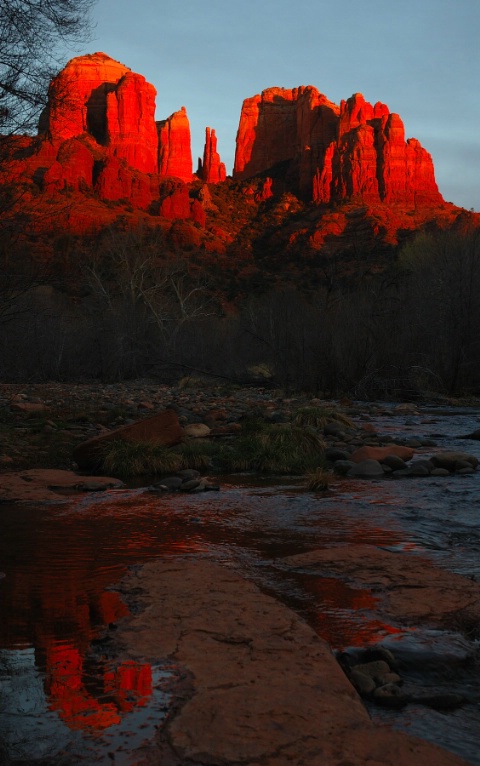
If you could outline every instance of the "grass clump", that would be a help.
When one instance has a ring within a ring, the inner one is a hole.
[[[270,424],[259,421],[246,421],[243,433],[236,441],[231,452],[226,457],[228,470],[245,471],[251,470],[266,474],[288,474],[303,475],[306,471],[311,470],[323,460],[325,449],[325,442],[316,434],[309,430],[287,424]]]
[[[318,429],[322,429],[328,424],[334,422],[353,429],[354,425],[351,419],[343,413],[333,407],[302,407],[296,411],[292,419],[292,423],[296,426],[307,427],[307,426]]]
[[[214,463],[219,457],[221,453],[221,449],[218,445],[203,439],[195,439],[186,441],[174,449],[179,455],[181,459],[181,468],[192,468],[200,471],[212,468]]]
[[[121,476],[158,475],[178,471],[183,463],[181,455],[164,446],[147,443],[133,443],[121,440],[114,440],[103,445],[101,456],[101,466],[106,472]]]
[[[330,474],[326,469],[321,466],[318,466],[311,472],[307,474],[307,488],[312,491],[327,491],[329,487]]]

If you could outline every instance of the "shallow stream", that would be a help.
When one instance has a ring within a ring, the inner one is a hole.
[[[221,477],[221,491],[190,495],[159,495],[137,488],[74,497],[70,503],[37,507],[1,506],[0,584],[0,764],[112,764],[130,766],[129,752],[154,737],[155,725],[169,706],[169,686],[177,671],[175,667],[134,662],[118,663],[95,650],[106,629],[129,611],[114,588],[129,569],[148,560],[183,555],[206,557],[231,567],[303,615],[332,648],[362,647],[378,641],[400,640],[404,651],[436,651],[448,655],[462,639],[458,635],[429,631],[410,634],[377,619],[374,598],[367,588],[348,586],[337,579],[281,569],[282,557],[347,542],[366,543],[398,552],[414,549],[431,557],[438,567],[480,579],[480,470],[474,475],[366,481],[337,479],[327,494],[308,492],[297,479],[274,484],[251,477]],[[453,750],[475,765],[480,764],[480,728],[479,677],[469,673],[454,679],[455,687],[472,700],[469,704],[451,713],[408,707],[398,713],[370,710],[373,719],[393,725]],[[418,416],[395,414],[370,419],[378,432],[398,437],[434,437],[439,449],[460,449],[480,457],[480,442],[457,438],[480,427],[477,412],[428,408]],[[428,456],[438,448],[420,450]]]

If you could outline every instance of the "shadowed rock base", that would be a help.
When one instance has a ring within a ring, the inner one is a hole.
[[[462,766],[464,760],[435,746],[404,734],[374,726],[356,693],[338,665],[327,644],[305,623],[291,611],[230,570],[209,562],[187,559],[147,564],[141,571],[130,575],[125,585],[126,592],[141,589],[145,609],[122,625],[120,633],[123,648],[130,657],[142,657],[149,660],[168,658],[186,673],[184,687],[176,691],[176,702],[159,730],[156,742],[137,755],[139,764],[170,766],[240,764],[252,766],[390,766]]]

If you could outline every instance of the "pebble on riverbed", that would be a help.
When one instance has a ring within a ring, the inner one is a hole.
[[[219,491],[220,486],[211,484],[206,478],[202,478],[200,472],[195,469],[184,469],[171,476],[163,478],[161,481],[148,487],[147,490],[151,492],[180,492],[195,493],[207,491]]]
[[[383,455],[375,456],[377,448],[362,451],[371,456],[358,462],[341,458],[334,461],[334,471],[338,474],[358,478],[380,478],[384,476],[390,476],[394,478],[434,476],[439,477],[454,474],[467,475],[475,472],[479,464],[478,459],[470,453],[450,451],[436,453],[428,458],[421,458],[411,461],[400,457],[395,453],[393,446],[390,454],[386,447],[382,448]]]
[[[358,651],[351,655],[347,652],[341,652],[337,654],[337,658],[347,676],[361,697],[370,700],[383,707],[400,708],[412,703],[423,705],[438,710],[452,710],[464,704],[466,700],[462,695],[451,692],[430,693],[424,690],[403,690],[403,678],[398,672],[398,663],[394,655],[388,650],[380,647],[376,649],[370,648]]]

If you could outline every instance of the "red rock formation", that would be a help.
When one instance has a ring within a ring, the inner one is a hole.
[[[203,162],[200,161],[197,174],[205,183],[217,183],[226,180],[226,171],[225,164],[221,161],[219,153],[217,151],[217,140],[215,131],[207,126],[203,158]]]
[[[173,220],[184,220],[190,218],[191,209],[190,206],[191,205],[188,186],[180,181],[174,182],[167,188],[163,186],[161,191],[165,194],[161,202],[159,212],[160,216]]]
[[[43,177],[43,188],[51,193],[67,188],[78,190],[86,189],[92,186],[94,159],[93,155],[85,145],[75,137],[62,142],[55,161],[46,171]]]
[[[397,115],[390,113],[387,106],[379,102],[373,106],[357,93],[337,107],[311,86],[289,90],[272,88],[244,101],[237,136],[234,177],[240,180],[272,172],[281,162],[283,175],[294,191],[303,197],[321,203],[328,203],[334,200],[358,199],[368,203],[381,202],[411,206],[443,204],[443,200],[436,185],[431,157],[414,138],[405,143],[403,123]]]
[[[95,136],[99,143],[105,143],[106,133],[106,105],[107,93],[113,91],[124,75],[132,70],[103,53],[97,53],[73,58],[50,84],[48,107],[40,119],[39,133],[45,133],[52,139],[56,141],[68,139],[88,132]]]
[[[106,158],[96,180],[95,189],[101,199],[114,201],[123,200],[128,201],[134,208],[146,210],[152,201],[159,194],[148,175],[132,171],[125,162],[114,156]]]
[[[244,101],[237,136],[234,170],[234,178],[245,179],[259,174],[281,162],[292,159],[295,151],[296,117],[296,106],[297,90],[288,90],[281,88],[270,88],[255,96]]]
[[[272,178],[267,177],[263,183],[261,188],[255,193],[254,198],[257,203],[265,201],[273,196],[272,185]]]
[[[39,130],[44,139],[39,155],[45,156],[44,147],[50,147],[50,153],[57,153],[53,163],[47,163],[43,170],[43,186],[50,192],[69,187],[76,189],[92,186],[94,162],[103,164],[95,187],[101,199],[116,200],[124,198],[137,207],[146,208],[153,198],[148,180],[139,178],[137,173],[154,174],[158,172],[158,138],[154,116],[156,91],[144,78],[102,53],[73,58],[51,84],[49,104],[41,118]]]
[[[193,180],[190,128],[189,122],[185,107],[182,108],[163,121],[157,122],[159,150],[158,165],[160,177],[176,177],[188,183]]]
[[[155,120],[155,103],[156,91],[142,76],[128,71],[118,84],[116,88],[106,94],[106,140],[111,152],[118,158],[125,159],[129,166],[142,172],[153,174],[158,172],[158,138]]]
[[[75,204],[65,207],[55,224],[80,233],[110,224],[118,214],[112,205],[102,205],[102,201],[128,202],[130,215],[157,209],[162,218],[185,220],[183,229],[201,240],[200,227],[206,226],[206,213],[210,210],[212,218],[220,212],[223,204],[213,205],[206,184],[216,184],[226,180],[226,171],[218,153],[215,131],[207,127],[203,159],[197,175],[206,185],[197,193],[185,186],[198,178],[193,176],[189,118],[184,107],[162,122],[154,122],[155,90],[144,78],[102,52],[72,59],[51,84],[49,105],[40,119],[39,136],[10,138],[12,160],[0,170],[6,182],[32,188],[32,199],[41,189],[51,196],[66,189],[76,194]],[[389,206],[389,231],[393,243],[397,229],[404,228],[405,211],[433,209],[445,204],[436,186],[432,159],[416,139],[405,140],[403,121],[383,103],[369,104],[359,92],[339,105],[333,104],[312,85],[292,89],[270,88],[244,102],[237,135],[234,180],[252,179],[249,189],[243,188],[244,200],[249,207],[285,193],[298,202],[298,198],[323,205],[350,200],[373,209],[382,204]],[[326,234],[321,225],[306,236],[320,249]],[[372,237],[378,223],[373,215]],[[393,205],[398,208],[396,217],[392,214]],[[81,198],[84,191],[94,192]]]

